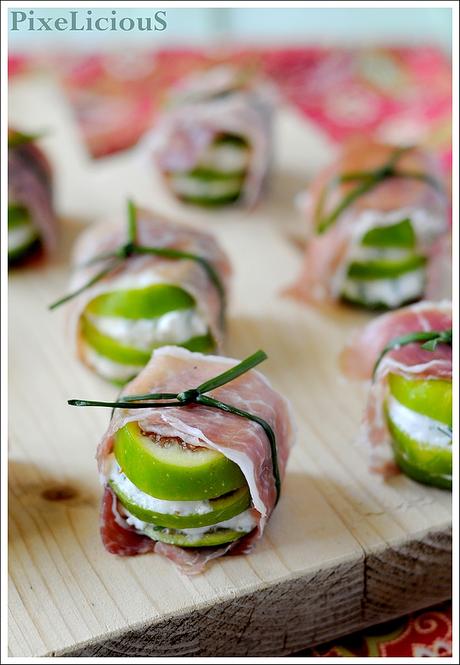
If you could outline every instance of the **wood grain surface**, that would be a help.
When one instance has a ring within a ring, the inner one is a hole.
[[[449,597],[451,589],[451,495],[400,476],[386,483],[368,473],[366,455],[354,442],[365,398],[365,388],[347,383],[337,372],[337,355],[350,332],[369,317],[348,309],[325,315],[283,299],[279,293],[296,275],[302,258],[293,238],[302,235],[301,218],[293,206],[293,197],[313,172],[331,157],[332,147],[292,110],[281,109],[276,126],[276,160],[269,197],[251,214],[236,210],[214,215],[186,210],[167,199],[140,149],[92,163],[86,155],[69,110],[53,80],[42,77],[15,82],[10,97],[10,119],[23,130],[49,129],[43,142],[56,168],[56,199],[62,218],[61,254],[50,265],[11,272],[9,283],[10,524],[9,651],[12,656],[65,655],[214,656],[286,654]],[[70,397],[112,398],[115,391],[75,361],[65,332],[64,311],[48,312],[47,305],[67,289],[69,248],[82,225],[100,218],[121,216],[127,194],[167,215],[214,231],[230,255],[235,269],[226,352],[239,359],[261,347],[270,355],[262,369],[277,388],[291,398],[299,428],[298,441],[290,460],[281,500],[259,545],[251,556],[221,558],[203,575],[188,579],[169,562],[153,554],[125,560],[105,553],[98,534],[99,488],[94,454],[110,415],[103,410],[73,409],[65,404]]]

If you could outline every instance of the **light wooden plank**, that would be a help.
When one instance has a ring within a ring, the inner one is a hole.
[[[9,647],[11,655],[281,655],[450,596],[450,493],[416,484],[402,476],[385,484],[368,473],[365,452],[353,444],[365,398],[365,389],[347,384],[337,372],[337,356],[348,334],[369,316],[345,310],[329,317],[281,298],[280,293],[298,271],[301,257],[291,238],[302,227],[291,200],[307,176],[332,155],[329,143],[289,109],[282,110],[276,128],[278,154],[270,197],[250,215],[233,210],[218,216],[185,210],[167,199],[139,150],[91,163],[85,154],[69,112],[53,81],[42,77],[15,84],[10,99],[10,117],[25,130],[53,129],[44,141],[56,166],[57,199],[64,223],[61,254],[51,266],[13,273],[10,279],[10,632]],[[261,347],[270,355],[263,372],[293,401],[300,437],[290,459],[283,497],[259,546],[251,556],[220,559],[202,577],[186,578],[160,557],[148,556],[125,560],[107,555],[98,535],[98,507],[100,496],[94,454],[109,415],[101,410],[78,410],[65,406],[68,397],[113,397],[114,390],[77,363],[69,351],[63,312],[48,313],[47,304],[66,290],[68,251],[82,224],[103,214],[120,214],[127,194],[180,220],[213,230],[232,258],[235,270],[226,352],[240,358]],[[55,502],[45,497],[57,490],[65,490],[69,497]]]

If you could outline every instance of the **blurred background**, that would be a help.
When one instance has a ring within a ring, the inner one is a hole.
[[[27,131],[44,133],[43,143],[60,170],[68,168],[71,160],[61,155],[63,142],[92,187],[104,187],[119,161],[142,146],[142,139],[155,123],[171,87],[181,78],[214,64],[229,63],[269,78],[277,89],[279,101],[275,127],[275,167],[308,178],[325,163],[344,140],[357,133],[372,134],[382,141],[422,144],[438,154],[447,173],[451,167],[451,10],[447,8],[271,8],[167,8],[167,29],[160,31],[65,31],[37,29],[40,16],[55,20],[74,11],[79,25],[84,24],[90,10],[93,22],[99,17],[111,18],[116,10],[116,20],[152,18],[155,9],[89,8],[28,8],[23,11],[36,20],[35,30],[25,30],[25,21],[13,32],[10,9],[9,52],[9,121]],[[88,197],[75,195],[75,186],[57,193],[64,209],[71,197],[77,209],[83,208]]]

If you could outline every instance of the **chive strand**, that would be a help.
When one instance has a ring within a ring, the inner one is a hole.
[[[394,177],[401,177],[409,179],[413,179],[421,181],[437,190],[442,193],[444,192],[443,188],[440,182],[435,178],[428,174],[423,172],[413,171],[399,171],[395,170]]]
[[[267,354],[263,350],[259,350],[233,367],[219,375],[201,384],[197,389],[200,393],[208,392],[217,388],[231,381],[245,373],[268,358]]]
[[[375,376],[377,369],[384,356],[390,351],[412,343],[417,343],[422,342],[421,347],[422,349],[430,351],[435,351],[439,343],[452,344],[452,328],[444,331],[423,331],[413,332],[400,336],[394,338],[388,342],[379,355],[373,369],[373,378]]]
[[[130,198],[128,201],[128,245],[135,245],[137,238],[137,209],[135,204]]]
[[[419,180],[441,192],[444,191],[440,182],[435,178],[426,173],[416,171],[396,170],[395,164],[403,153],[410,149],[410,147],[401,147],[394,152],[383,166],[371,171],[361,171],[346,173],[332,178],[323,190],[315,214],[318,235],[324,233],[353,202],[361,196],[374,188],[388,178],[403,178]],[[327,192],[338,183],[348,183],[361,180],[363,181],[348,193],[327,216],[322,215]]]
[[[205,395],[199,395],[196,400],[196,403],[215,408],[234,415],[240,416],[257,423],[262,427],[266,434],[269,441],[272,461],[272,466],[276,492],[275,506],[278,503],[281,489],[281,481],[277,453],[276,438],[273,430],[267,421],[253,414]]]
[[[347,194],[331,213],[324,218],[323,218],[318,227],[318,233],[321,234],[325,232],[337,219],[345,209],[349,207],[355,200],[375,187],[378,181],[375,177],[370,177],[368,180],[359,185]]]
[[[111,272],[121,265],[121,261],[116,261],[109,266],[99,272],[92,278],[78,289],[66,295],[53,303],[49,305],[49,309],[53,310],[65,303],[76,297],[108,275]]]
[[[146,394],[130,395],[127,396],[123,395],[120,399],[124,401],[136,401],[149,400],[153,399],[158,400],[177,399],[177,393],[150,393]]]
[[[203,257],[195,254],[178,250],[172,248],[150,247],[139,245],[134,245],[133,250],[133,254],[150,254],[165,257],[163,258],[190,260],[197,262],[203,268],[211,282],[217,290],[221,303],[220,317],[222,323],[224,318],[226,301],[225,296],[225,289],[218,273],[209,261]]]
[[[93,400],[71,399],[66,402],[71,406],[86,407],[110,407],[113,409],[119,408],[132,409],[142,409],[176,407],[186,406],[187,405],[177,401],[171,402],[135,402],[120,400],[114,402],[110,402]]]
[[[220,324],[224,325],[226,302],[225,288],[216,269],[206,258],[195,254],[166,247],[147,247],[137,243],[137,208],[132,200],[128,200],[128,223],[127,242],[114,251],[98,254],[93,257],[83,264],[84,268],[102,261],[116,258],[123,261],[134,255],[149,254],[171,259],[196,261],[203,269],[218,293],[221,305],[220,310]],[[80,289],[65,296],[48,307],[54,309],[75,297],[95,284],[118,265],[99,272]]]

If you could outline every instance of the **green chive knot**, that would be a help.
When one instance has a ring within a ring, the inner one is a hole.
[[[183,404],[189,404],[195,402],[200,393],[199,389],[190,389],[177,394],[177,400]]]

